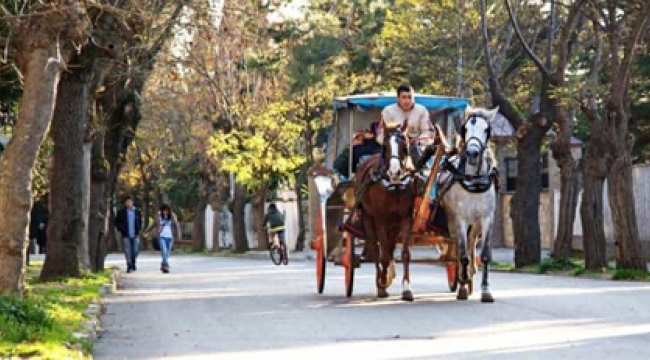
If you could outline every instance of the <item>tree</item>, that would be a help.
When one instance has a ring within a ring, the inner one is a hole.
[[[57,93],[57,103],[50,133],[54,144],[52,155],[52,163],[50,189],[50,211],[52,218],[48,225],[48,253],[41,275],[41,281],[63,277],[75,277],[80,275],[80,265],[88,271],[91,266],[88,239],[88,209],[90,201],[90,153],[91,147],[88,138],[92,139],[94,127],[90,119],[97,89],[101,87],[114,62],[119,60],[123,51],[121,47],[135,24],[124,26],[119,18],[112,14],[110,10],[117,10],[109,7],[91,8],[87,11],[93,20],[93,29],[90,38],[70,60],[70,69],[63,72]]]
[[[111,205],[117,189],[117,182],[125,160],[125,155],[133,139],[141,118],[141,105],[140,96],[153,69],[157,58],[167,43],[187,1],[171,2],[150,1],[141,8],[136,4],[132,5],[150,15],[146,26],[137,29],[138,36],[133,36],[126,52],[124,61],[117,64],[108,76],[103,90],[98,94],[95,106],[98,122],[98,128],[106,130],[92,138],[91,175],[91,195],[89,229],[90,258],[93,270],[98,271],[104,269],[104,260],[110,245],[116,243],[110,241],[114,233],[111,219],[114,216]]]
[[[0,218],[0,262],[0,293],[22,293],[24,289],[24,269],[26,256],[27,238],[26,230],[29,222],[29,214],[32,204],[31,194],[32,172],[39,148],[52,118],[55,104],[56,92],[62,68],[73,53],[73,44],[82,42],[85,37],[85,32],[89,25],[83,5],[77,1],[56,1],[45,4],[28,1],[23,8],[25,12],[9,15],[8,19],[14,31],[12,42],[16,52],[16,63],[24,77],[24,90],[17,122],[12,138],[2,154],[0,173],[0,211],[7,215]],[[22,7],[16,4],[19,11]]]
[[[220,165],[222,169],[235,173],[236,181],[252,191],[262,190],[257,205],[257,225],[261,226],[261,220],[264,216],[264,199],[270,183],[277,179],[286,179],[298,169],[305,160],[305,156],[298,152],[299,148],[295,145],[300,138],[303,130],[301,122],[295,120],[293,114],[296,110],[291,102],[278,101],[259,108],[253,111],[247,110],[245,105],[235,111],[242,124],[241,128],[226,133],[222,132],[215,134],[211,139],[212,148],[210,152],[212,156],[220,158]]]
[[[515,266],[519,267],[539,263],[541,258],[541,250],[539,220],[539,196],[541,189],[540,176],[541,170],[540,159],[542,142],[551,125],[555,119],[546,117],[548,110],[552,108],[549,97],[550,83],[550,75],[542,63],[532,52],[533,51],[521,32],[508,0],[506,4],[513,28],[528,56],[533,59],[536,67],[546,76],[542,76],[540,90],[541,94],[540,111],[536,111],[529,119],[525,119],[505,94],[495,70],[487,24],[487,13],[485,0],[481,0],[480,9],[485,59],[487,70],[489,87],[492,98],[493,105],[499,106],[499,110],[517,131],[517,155],[518,163],[516,192],[512,199],[511,212],[515,242]]]
[[[635,211],[632,177],[632,153],[634,138],[630,132],[629,89],[634,66],[641,43],[646,38],[650,22],[650,3],[646,1],[633,1],[621,3],[615,0],[590,2],[589,14],[596,43],[595,47],[589,92],[582,102],[582,110],[591,123],[591,130],[584,162],[584,175],[585,186],[581,211],[585,236],[591,235],[592,247],[598,250],[598,261],[587,265],[591,268],[608,265],[604,255],[605,239],[602,224],[602,196],[606,179],[615,237],[617,267],[647,271],[646,258],[643,252],[639,237]],[[605,83],[603,89],[596,86],[604,77]],[[608,71],[607,77],[600,71],[604,69]],[[593,230],[594,234],[587,234],[588,230]]]

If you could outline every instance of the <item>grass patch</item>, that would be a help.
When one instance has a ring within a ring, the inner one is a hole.
[[[78,279],[62,279],[55,282],[39,283],[37,277],[40,272],[41,264],[31,264],[28,269],[28,294],[24,300],[11,296],[0,296],[0,357],[21,357],[34,356],[45,359],[80,358],[88,358],[92,350],[92,343],[86,340],[75,338],[72,334],[81,330],[81,324],[85,317],[83,313],[91,301],[99,298],[98,291],[102,285],[110,282],[110,272],[86,275]]]
[[[615,269],[612,276],[612,280],[618,280],[639,281],[650,281],[650,273],[647,271],[627,269]]]
[[[538,266],[538,272],[541,274],[545,274],[551,272],[563,272],[567,271],[575,273],[575,272],[579,272],[584,268],[584,264],[575,260],[571,258],[564,257],[559,259],[551,258],[547,258],[542,261]]]
[[[510,263],[502,263],[494,261],[493,260],[490,264],[490,269],[498,270],[503,271],[512,271],[515,269],[514,264]]]

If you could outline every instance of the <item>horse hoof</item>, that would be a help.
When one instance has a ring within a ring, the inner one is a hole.
[[[412,302],[414,301],[414,297],[412,291],[408,290],[407,291],[403,291],[402,295],[402,299],[403,301]]]
[[[386,289],[382,288],[379,288],[377,297],[380,298],[385,298],[389,297],[389,294]]]
[[[482,293],[481,298],[481,302],[486,303],[494,303],[495,300],[494,299],[490,293]]]
[[[466,288],[464,287],[458,291],[457,298],[457,300],[467,300],[468,298],[468,292]]]

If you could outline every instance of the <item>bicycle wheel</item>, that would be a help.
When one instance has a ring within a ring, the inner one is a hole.
[[[288,255],[288,251],[286,247],[286,244],[282,244],[281,246],[282,250],[282,261],[284,265],[288,265],[289,259]]]
[[[279,247],[275,248],[271,247],[269,251],[272,262],[276,265],[280,265],[282,261],[282,257],[280,248]]]

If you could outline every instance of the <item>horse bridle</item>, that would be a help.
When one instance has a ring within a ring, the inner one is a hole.
[[[472,114],[466,119],[461,128],[459,133],[462,139],[463,143],[463,157],[466,157],[466,153],[468,146],[472,140],[478,143],[480,156],[479,159],[479,166],[477,167],[476,176],[480,176],[481,165],[483,162],[484,153],[490,140],[491,136],[491,128],[488,120],[483,116],[476,114]],[[483,119],[488,125],[487,134],[485,142],[475,136],[473,136],[466,140],[465,137],[467,129],[466,128],[468,123],[473,120],[475,122],[479,118]]]
[[[398,160],[403,169],[405,166],[404,161],[400,159],[399,152],[398,148],[397,155],[389,154],[388,160],[383,162],[383,169],[379,169],[382,174],[382,177],[385,177],[386,167],[392,159]],[[403,138],[403,132],[399,129],[401,128],[397,128],[392,130],[388,133],[389,138],[394,135],[398,137],[397,144],[399,147],[400,145],[399,141],[406,141]],[[406,149],[406,160],[410,156],[409,152],[409,148],[407,144]],[[385,152],[387,148],[384,143],[382,151]],[[405,173],[407,176],[408,174],[406,171]],[[387,140],[385,138],[384,142]]]

